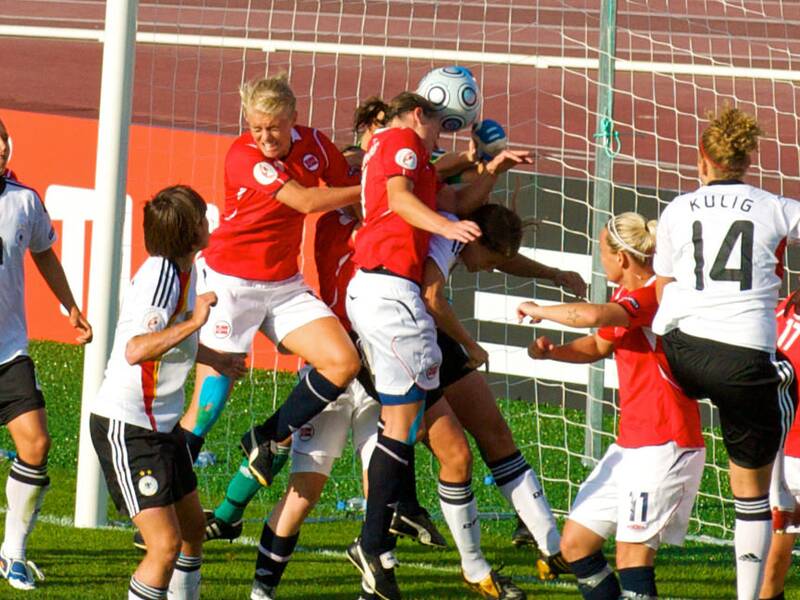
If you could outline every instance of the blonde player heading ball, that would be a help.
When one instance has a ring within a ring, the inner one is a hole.
[[[781,282],[783,256],[786,245],[800,240],[800,202],[778,196],[742,182],[761,133],[755,118],[731,106],[710,119],[699,140],[697,167],[702,186],[696,191],[676,197],[660,216],[654,265],[661,302],[652,330],[663,336],[664,351],[677,382],[691,398],[708,398],[718,408],[723,438],[730,459],[730,479],[736,513],[735,540],[738,598],[745,600],[757,598],[770,541],[771,519],[769,492],[773,463],[794,418],[795,407],[792,365],[786,360],[775,360],[776,334],[775,309]]]
[[[596,333],[557,347],[546,337],[537,338],[529,347],[530,357],[576,363],[590,363],[614,354],[619,374],[620,420],[618,437],[580,488],[562,535],[561,550],[578,580],[580,592],[588,600],[616,600],[621,597],[645,600],[657,597],[654,566],[655,553],[662,543],[682,544],[704,467],[705,452],[697,403],[686,397],[670,378],[660,344],[649,328],[658,307],[652,261],[655,240],[655,223],[629,211],[611,219],[600,235],[601,258],[608,280],[619,285],[608,304],[566,304],[544,307],[526,301],[517,308],[520,318],[529,317],[535,322],[549,320],[574,327],[601,327]],[[616,536],[618,581],[602,553],[603,543],[611,534]]]

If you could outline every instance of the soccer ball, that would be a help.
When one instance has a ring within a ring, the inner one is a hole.
[[[454,132],[462,129],[472,124],[481,110],[481,95],[476,81],[469,69],[459,66],[448,66],[432,70],[421,80],[417,88],[417,93],[431,102],[436,108],[443,131]]]

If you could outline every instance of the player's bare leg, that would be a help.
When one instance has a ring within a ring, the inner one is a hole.
[[[198,600],[200,596],[200,569],[202,562],[202,547],[205,529],[205,518],[196,490],[182,498],[174,505],[180,528],[182,540],[180,554],[176,560],[175,569],[169,583],[169,589],[170,597],[179,600]]]
[[[760,558],[768,555],[772,534],[772,517],[769,500],[769,493],[772,469],[772,463],[759,468],[746,468],[729,461],[731,489],[733,493],[736,512],[735,539],[735,546],[737,573],[737,593],[739,598],[753,598],[761,587],[764,563]]]
[[[759,598],[767,600],[780,597],[784,590],[786,577],[792,564],[792,554],[798,535],[790,533],[773,534],[768,557],[764,570],[764,575]]]
[[[561,553],[568,562],[578,581],[579,589],[584,598],[590,599],[599,598],[618,598],[621,593],[620,585],[613,570],[608,564],[603,554],[602,549],[604,538],[586,527],[574,521],[568,519],[565,524],[561,540]]]
[[[295,387],[281,407],[266,421],[245,434],[242,440],[242,446],[249,459],[249,469],[261,485],[270,485],[272,478],[271,464],[274,452],[273,444],[290,436],[292,430],[303,425],[341,395],[360,369],[360,360],[354,345],[336,317],[325,317],[310,322],[290,332],[281,342],[279,347],[309,362],[313,367]]]
[[[8,507],[5,520],[5,527],[3,543],[0,549],[0,574],[7,579],[12,586],[19,589],[33,589],[35,585],[34,575],[42,577],[37,568],[26,559],[26,548],[27,540],[35,525],[50,480],[47,471],[47,458],[51,442],[47,427],[47,420],[44,408],[23,413],[10,421],[7,425],[18,455],[13,461],[6,485],[6,492]]]
[[[472,471],[472,456],[463,428],[454,414],[447,400],[443,397],[425,412],[425,422],[427,430],[426,441],[439,462],[440,466],[438,485],[441,509],[456,544],[461,560],[462,575],[468,587],[485,597],[511,599],[525,598],[525,594],[508,579],[497,574],[485,558],[480,548],[480,525],[476,501],[471,487]]]
[[[532,534],[543,556],[537,563],[540,579],[552,579],[568,569],[559,555],[560,539],[555,519],[537,477],[517,448],[511,431],[484,376],[474,371],[447,387],[445,392],[447,400],[459,421],[475,440],[485,461],[491,470],[496,484],[504,496],[514,508]]]
[[[145,555],[135,572],[130,584],[132,589],[156,596],[165,596],[174,568],[182,547],[182,537],[180,523],[174,505],[164,507],[147,508],[138,513],[132,520],[141,533],[147,548]]]

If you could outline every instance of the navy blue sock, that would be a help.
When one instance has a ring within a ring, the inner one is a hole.
[[[195,462],[203,446],[205,439],[197,435],[192,432],[182,428],[186,443],[189,450],[192,462],[193,463]]]
[[[621,569],[618,570],[619,581],[621,587],[624,592],[631,592],[637,594],[637,597],[648,598],[656,598],[657,596],[654,567],[643,566]]]
[[[577,578],[579,590],[585,600],[618,600],[621,593],[620,585],[613,571],[608,564],[602,552],[598,552],[573,562],[569,562],[570,569]]]
[[[275,587],[279,584],[284,571],[294,550],[299,537],[299,533],[289,537],[279,537],[271,529],[267,521],[265,521],[263,527],[257,555],[255,578],[266,585]]]
[[[264,436],[274,441],[281,441],[289,437],[291,433],[309,421],[318,414],[331,402],[335,401],[345,390],[333,384],[315,369],[311,369],[298,383],[278,410],[260,426],[261,432]]]
[[[785,600],[784,590],[780,592],[780,593],[770,598],[763,598],[759,600]]]
[[[398,500],[401,487],[404,483],[403,471],[407,468],[414,451],[414,447],[387,437],[379,433],[376,447],[372,455],[368,469],[369,490],[366,513],[361,535],[361,545],[366,554],[379,555],[393,548],[394,543],[388,531],[393,513],[393,508]]]
[[[398,505],[398,510],[403,514],[411,516],[419,514],[422,510],[417,494],[415,470],[415,452],[411,451],[409,458],[408,465],[403,474],[403,483],[400,489]]]

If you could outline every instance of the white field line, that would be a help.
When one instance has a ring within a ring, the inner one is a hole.
[[[307,41],[282,40],[139,31],[136,36],[137,42],[155,44],[261,50],[265,52],[291,52],[412,59],[526,66],[534,68],[557,68],[583,70],[596,70],[600,67],[598,59],[508,53],[444,50],[428,48],[330,43]],[[616,59],[615,70],[634,72],[755,79],[778,81],[800,81],[800,70],[754,68],[701,64],[636,61]],[[103,30],[79,28],[44,27],[11,25],[0,25],[0,36],[95,41],[102,43],[105,35]]]

